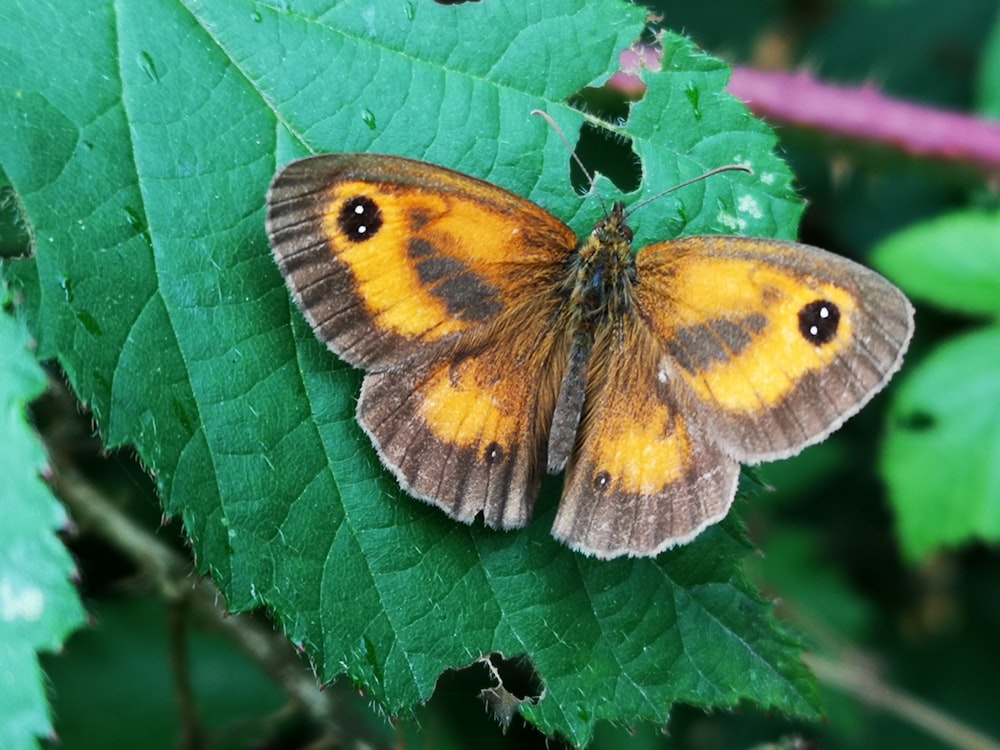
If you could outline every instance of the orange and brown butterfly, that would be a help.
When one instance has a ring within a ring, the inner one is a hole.
[[[529,523],[544,473],[565,472],[563,492],[552,532],[574,549],[601,557],[650,556],[692,538],[727,514],[735,495],[740,464],[784,458],[825,437],[872,397],[899,367],[913,330],[912,309],[905,296],[881,276],[843,258],[803,244],[735,236],[689,236],[633,250],[625,207],[618,203],[584,240],[546,210],[495,185],[442,167],[397,157],[366,154],[327,154],[293,162],[277,172],[267,196],[267,232],[282,275],[317,336],[342,359],[366,372],[356,416],[384,463],[406,491],[468,524],[480,515],[490,527],[509,529]]]

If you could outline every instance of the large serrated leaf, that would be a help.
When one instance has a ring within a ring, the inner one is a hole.
[[[26,405],[43,391],[47,379],[28,350],[28,334],[4,310],[9,302],[6,286],[0,284],[0,351],[3,355],[0,371],[0,434],[4,443],[0,455],[0,511],[4,520],[0,527],[0,735],[4,747],[15,748],[38,747],[37,739],[53,734],[46,696],[46,686],[37,658],[38,653],[58,651],[69,634],[84,622],[83,607],[70,579],[76,568],[55,532],[66,525],[65,512],[38,475],[46,465],[44,449],[26,421]]]
[[[618,52],[640,34],[644,11],[617,1],[488,2],[449,7],[427,2],[376,1],[272,6],[229,0],[177,3],[158,0],[145,3],[8,3],[0,13],[4,47],[14,50],[0,94],[15,105],[0,112],[2,163],[28,211],[37,239],[37,324],[45,356],[58,356],[112,445],[131,441],[156,474],[166,509],[184,518],[201,569],[213,572],[234,610],[266,604],[315,661],[324,680],[346,673],[389,713],[428,698],[441,672],[493,652],[527,656],[545,687],[544,699],[521,710],[542,729],[584,744],[598,719],[665,722],[674,701],[729,708],[743,700],[801,716],[817,715],[816,689],[791,640],[743,577],[739,562],[746,548],[733,521],[709,530],[694,543],[653,560],[600,562],[572,553],[549,537],[557,485],[548,486],[531,527],[508,534],[458,524],[401,494],[352,419],[360,378],[316,341],[290,300],[269,253],[263,229],[263,197],[274,170],[291,157],[319,151],[381,151],[431,160],[496,182],[537,201],[584,233],[600,213],[596,201],[572,194],[566,148],[532,109],[548,110],[572,139],[586,117],[564,104],[575,91],[610,75]],[[799,210],[785,167],[772,155],[773,135],[723,92],[728,70],[678,36],[666,35],[665,69],[618,132],[632,141],[645,175],[637,200],[710,168],[734,162],[751,165],[757,177],[714,177],[643,209],[636,218],[642,242],[695,231],[794,236]],[[40,133],[57,132],[57,147],[42,149]]]

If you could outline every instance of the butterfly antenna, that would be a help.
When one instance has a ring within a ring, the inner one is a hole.
[[[639,209],[661,198],[666,195],[690,185],[713,176],[717,174],[732,171],[740,171],[752,175],[754,171],[750,168],[742,165],[731,164],[715,168],[700,175],[673,186],[653,196],[648,198],[633,206],[628,211],[629,216]]]
[[[542,117],[549,125],[566,146],[572,158],[580,168],[588,183],[596,195],[606,217],[608,213],[603,197],[598,189],[594,178],[577,154],[575,149],[554,119],[544,111],[536,109],[532,110],[531,114]]]

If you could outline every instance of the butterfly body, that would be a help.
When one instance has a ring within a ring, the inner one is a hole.
[[[567,226],[536,205],[488,183],[433,165],[388,156],[331,154],[293,162],[276,175],[268,195],[268,235],[281,272],[317,334],[337,355],[366,371],[357,416],[383,461],[407,491],[467,523],[481,514],[488,525],[507,529],[530,521],[543,473],[565,471],[564,491],[552,532],[576,549],[603,557],[652,554],[690,539],[725,515],[733,501],[740,464],[785,457],[826,436],[874,394],[898,367],[912,331],[912,311],[904,296],[877,274],[824,251],[792,243],[729,236],[691,237],[655,244],[635,253],[624,207],[618,203],[581,243]]]
[[[597,225],[589,237],[569,257],[570,263],[562,294],[565,300],[566,321],[556,322],[568,331],[571,345],[566,373],[562,379],[552,418],[547,451],[548,472],[553,474],[563,470],[572,453],[586,398],[586,390],[592,350],[596,339],[608,329],[621,330],[621,323],[626,316],[633,314],[633,286],[636,281],[636,263],[631,244],[633,230],[627,225],[624,204],[616,203],[608,217]],[[623,341],[618,341],[619,354],[625,356]]]
[[[616,203],[613,207],[611,215],[597,225],[591,235],[573,255],[573,288],[571,293],[570,306],[579,318],[579,324],[584,331],[592,332],[594,328],[609,324],[632,312],[632,288],[636,281],[636,263],[631,244],[633,232],[626,222],[624,204]]]

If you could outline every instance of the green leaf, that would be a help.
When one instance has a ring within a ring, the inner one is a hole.
[[[955,213],[922,223],[897,233],[883,242],[873,253],[872,262],[912,297],[930,302],[945,309],[972,315],[1000,315],[1000,213],[970,210]]]
[[[569,153],[533,109],[549,111],[572,140],[586,119],[631,140],[645,175],[633,202],[723,163],[748,163],[756,175],[728,174],[697,183],[643,209],[636,219],[640,242],[694,232],[736,232],[793,237],[801,208],[768,129],[722,91],[729,71],[679,36],[665,35],[664,68],[624,124],[601,123],[564,103],[580,88],[602,82],[615,68],[618,51],[640,35],[646,11],[614,0],[498,1],[453,6],[392,0],[271,6],[240,1],[6,3],[0,11],[0,49],[9,50],[2,92],[0,161],[27,210],[37,241],[36,262],[7,265],[37,312],[37,335],[43,355],[58,357],[110,445],[132,443],[155,473],[166,509],[183,517],[201,570],[213,573],[234,611],[266,604],[329,680],[345,673],[386,711],[395,714],[429,697],[441,672],[494,652],[527,656],[545,687],[544,697],[521,711],[542,730],[584,744],[597,720],[666,722],[673,702],[725,708],[746,700],[790,714],[817,716],[816,684],[798,659],[799,649],[742,575],[743,534],[732,520],[656,560],[601,562],[572,553],[549,537],[559,483],[547,484],[533,525],[508,534],[458,524],[400,493],[352,418],[361,377],[319,345],[291,301],[269,253],[263,229],[264,194],[276,167],[293,157],[321,151],[372,151],[423,158],[483,177],[539,202],[583,233],[601,213],[594,195],[581,200],[569,187]]]
[[[951,546],[977,539],[992,541],[1000,540],[1000,377],[1000,327],[993,327],[955,339],[940,347],[909,373],[896,394],[882,465],[897,516],[899,534],[904,552],[915,559],[943,546]]]
[[[900,539],[905,554],[915,559],[943,546],[952,546],[976,539],[995,540],[1000,537],[1000,422],[1000,386],[995,375],[1000,364],[1000,329],[994,327],[956,339],[938,348],[903,380],[892,405],[892,424],[886,440],[882,466],[896,513]],[[1000,315],[1000,214],[971,210],[948,215],[904,230],[886,240],[873,254],[873,263],[899,283],[909,294],[951,311],[974,315]]]
[[[76,568],[55,532],[67,526],[66,513],[39,476],[47,463],[43,447],[26,420],[26,405],[45,389],[46,377],[30,353],[27,332],[4,311],[10,303],[7,286],[0,284],[0,351],[4,352],[0,374],[0,433],[3,437],[3,449],[0,453],[0,506],[4,520],[0,527],[0,734],[7,748],[38,747],[37,738],[53,735],[44,682],[36,654],[60,649],[63,642],[84,620],[82,605],[70,579]]]

